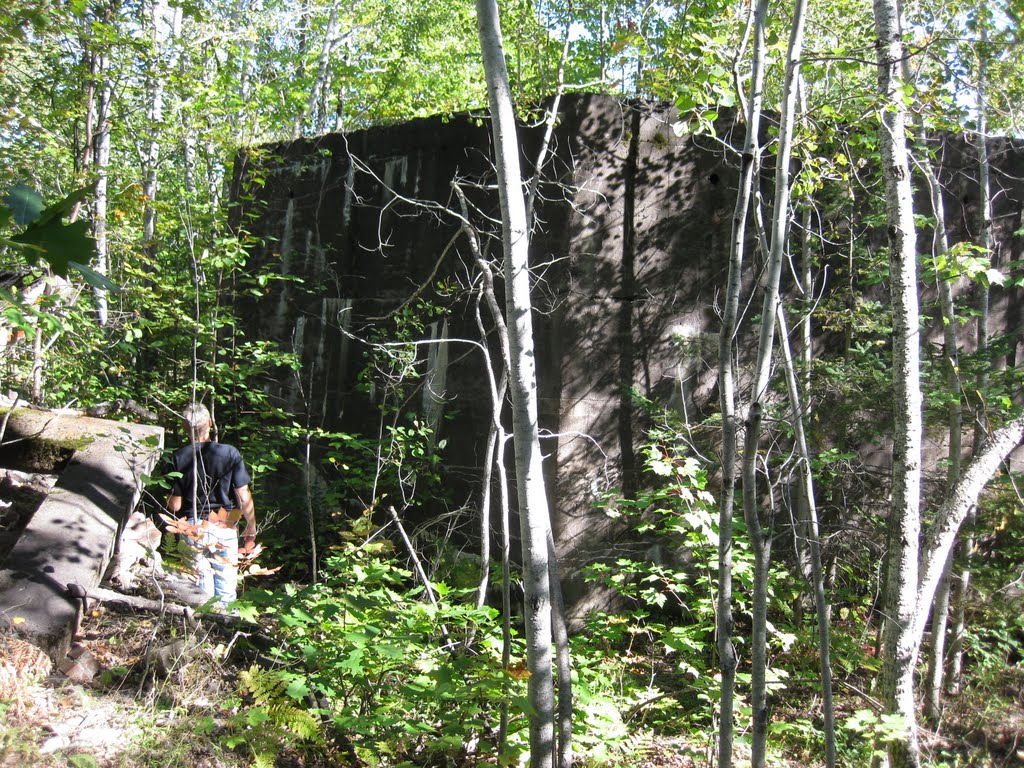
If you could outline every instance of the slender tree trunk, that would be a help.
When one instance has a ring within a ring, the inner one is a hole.
[[[80,40],[83,66],[88,72],[86,80],[84,96],[85,100],[85,110],[80,153],[74,158],[77,178],[80,184],[91,169],[93,158],[97,80],[95,52],[92,43],[91,16],[87,12],[83,16]],[[76,221],[81,211],[81,202],[76,202],[69,216],[70,221]]]
[[[751,703],[753,715],[751,768],[765,767],[768,724],[767,681],[767,610],[771,536],[771,523],[765,525],[758,509],[757,465],[762,415],[768,393],[779,297],[779,284],[785,255],[790,209],[790,168],[804,26],[807,5],[805,0],[796,1],[787,55],[775,180],[775,195],[767,272],[764,281],[765,291],[753,387],[745,431],[743,465],[743,509],[755,559],[752,638]]]
[[[939,297],[943,329],[947,393],[948,463],[946,483],[946,494],[951,491],[959,478],[962,452],[962,412],[955,310],[951,282],[940,274],[938,267],[946,261],[948,254],[948,243],[942,189],[929,157],[924,155],[919,164],[927,180],[935,225],[933,236],[933,251],[936,268],[936,285]],[[936,726],[941,713],[946,629],[949,611],[951,578],[953,561],[951,556],[946,562],[932,611],[932,629],[928,652],[928,666],[925,681],[925,701],[924,714],[929,723]]]
[[[812,417],[809,404],[811,388],[810,368],[812,360],[811,350],[813,327],[811,316],[813,312],[810,221],[811,211],[810,205],[801,206],[799,239],[800,249],[800,259],[797,286],[802,298],[800,302],[803,308],[802,316],[797,326],[800,342],[798,347],[801,370],[792,372],[797,378],[797,391],[807,402],[802,401],[799,416],[805,423]],[[796,467],[798,479],[795,503],[789,505],[794,544],[794,552],[797,568],[809,587],[808,596],[814,600],[814,580],[809,543],[810,531],[808,526],[809,508],[815,501],[806,499],[805,483],[799,461]],[[781,311],[778,331],[781,343],[780,348],[786,368],[787,385],[790,367],[796,367],[789,348],[788,333],[784,329],[786,322],[785,313]],[[804,600],[798,599],[794,605],[794,622],[797,627],[803,625]],[[801,87],[800,113],[805,114],[806,110],[803,104],[803,88]],[[795,444],[799,451],[799,441],[794,429]]]
[[[151,47],[146,77],[149,102],[147,109],[147,126],[148,140],[145,154],[143,188],[144,199],[142,241],[145,252],[151,257],[156,254],[156,202],[158,190],[158,173],[160,158],[160,139],[162,131],[164,84],[162,65],[167,8],[165,0],[151,0],[149,18]]]
[[[485,604],[490,583],[491,549],[491,517],[493,474],[493,458],[496,444],[500,437],[499,430],[493,426],[493,412],[497,410],[500,415],[500,403],[497,399],[497,387],[493,382],[493,371],[489,371],[488,377],[492,385],[492,424],[488,432],[484,455],[484,460],[481,471],[480,528],[481,543],[480,548],[480,577],[477,590],[476,606],[481,609]],[[485,363],[490,367],[490,360],[485,358]]]
[[[874,0],[878,53],[879,83],[883,109],[880,141],[886,188],[888,227],[891,252],[891,282],[894,341],[894,384],[895,418],[894,462],[888,567],[884,612],[885,653],[882,674],[883,701],[888,711],[903,718],[904,734],[886,744],[890,768],[902,768],[920,764],[914,704],[914,671],[930,608],[959,530],[987,482],[1024,435],[1024,414],[992,433],[969,462],[939,508],[923,548],[920,543],[920,449],[922,433],[918,327],[918,307],[912,203],[906,148],[905,112],[898,67],[904,55],[896,0]]]
[[[924,701],[923,712],[925,720],[933,728],[938,726],[941,716],[942,707],[944,664],[946,630],[949,616],[953,557],[952,551],[950,556],[943,567],[934,602],[931,608],[931,624],[929,641],[926,648],[927,664],[923,679],[924,685]]]
[[[32,402],[37,404],[42,402],[43,392],[43,373],[45,360],[44,355],[41,329],[37,325],[35,334],[33,336],[33,364],[31,374],[31,392]]]
[[[573,718],[573,701],[571,679],[571,657],[569,645],[569,637],[556,550],[552,533],[549,528],[548,539],[548,547],[552,593],[552,619],[555,650],[555,666],[557,673],[557,710],[556,725],[557,747],[557,768],[572,768],[573,760],[572,738]]]
[[[234,62],[238,72],[238,94],[242,105],[248,105],[252,98],[252,74],[254,67],[254,44],[244,32],[243,26],[249,9],[249,0],[235,0],[230,19],[231,29],[239,34],[241,41],[237,48],[232,50],[232,58],[238,59]],[[249,124],[244,111],[237,116],[235,133],[238,145],[244,144],[245,131]],[[210,52],[208,59],[214,55]]]
[[[183,185],[185,193],[184,205],[189,206],[195,203],[197,186],[196,177],[196,142],[193,116],[191,110],[187,104],[182,104],[179,113],[179,119],[181,127],[181,147]],[[192,52],[188,43],[183,41],[178,65],[179,75],[183,78],[189,69],[192,57]],[[210,69],[207,63],[212,53],[204,49],[201,53],[204,69]],[[180,23],[176,15],[176,25]]]
[[[549,526],[548,537],[548,553],[552,586],[552,617],[558,679],[558,710],[557,755],[560,768],[572,768],[572,707],[571,664],[567,626],[553,539]],[[485,454],[490,462],[496,445],[505,445],[505,432],[501,424],[501,411],[507,389],[511,355],[508,331],[496,299],[490,264],[481,255],[475,230],[469,225],[468,208],[462,190],[456,183],[452,185],[460,200],[463,228],[469,238],[471,251],[482,273],[482,293],[491,309],[497,331],[504,367],[499,384],[495,384],[488,357],[486,361],[492,393],[492,424]],[[499,464],[499,471],[502,487],[503,554],[502,558],[504,625],[503,663],[508,666],[511,641],[509,620],[511,608],[509,588],[508,531],[508,512],[504,470],[504,464]],[[503,704],[499,740],[503,752],[507,728],[507,707]],[[488,576],[482,573],[477,605],[482,605]],[[481,336],[487,335],[478,314],[477,318]],[[489,537],[489,526],[485,516],[483,536]],[[489,490],[485,489],[484,497],[489,500]],[[482,505],[485,511],[490,507],[488,502]],[[485,481],[489,483],[489,470],[485,475]]]
[[[756,164],[763,94],[767,0],[758,0],[750,18],[754,39],[750,93],[746,103],[746,133],[741,158],[741,172],[732,222],[732,234],[725,301],[719,344],[719,385],[722,420],[722,479],[719,501],[718,596],[716,610],[716,630],[721,676],[718,751],[718,763],[721,768],[731,768],[734,730],[734,696],[737,662],[736,650],[733,641],[732,580],[733,540],[738,426],[735,387],[736,339],[742,279],[743,259],[746,246],[746,229]],[[742,87],[737,73],[736,88],[742,99]]]
[[[94,136],[95,146],[94,150],[95,166],[93,231],[97,253],[96,264],[97,272],[109,277],[110,268],[109,247],[107,235],[108,181],[111,145],[111,105],[113,97],[113,89],[109,74],[109,58],[106,49],[96,53],[94,76],[99,85]],[[108,324],[108,306],[106,290],[96,287],[94,291],[97,308],[97,320],[100,327]],[[113,22],[113,9],[105,3],[102,7],[102,23],[107,26]]]
[[[293,29],[299,33],[296,43],[295,58],[290,78],[281,80],[279,95],[282,104],[291,101],[288,86],[294,83],[302,83],[306,77],[307,64],[306,60],[310,45],[312,8],[310,0],[299,0],[291,6],[297,12],[298,18],[293,24]],[[292,139],[300,138],[306,114],[301,107],[295,107],[296,117],[292,126]]]
[[[511,593],[511,539],[509,487],[505,462],[507,439],[507,433],[502,429],[495,447],[494,461],[499,477],[501,538],[502,598],[502,665],[507,669],[511,662],[511,648],[512,644],[511,625],[512,608]],[[506,753],[509,714],[507,701],[503,701],[500,710],[499,739],[499,750],[502,754]],[[502,390],[507,386],[507,375],[502,382]]]
[[[470,224],[468,206],[461,188],[453,182],[452,187],[459,198],[462,217],[461,225],[469,241],[471,251],[480,270],[482,283],[481,294],[488,305],[496,328],[502,363],[501,375],[496,383],[489,355],[485,355],[492,400],[492,420],[485,457],[488,468],[493,466],[497,470],[499,495],[500,546],[502,611],[502,666],[507,669],[511,662],[511,611],[510,516],[508,486],[504,457],[507,434],[502,424],[501,414],[508,387],[508,374],[511,355],[507,328],[495,294],[492,268],[481,252],[476,230]],[[500,707],[500,720],[498,732],[499,753],[504,754],[507,748],[508,702],[503,701]],[[482,505],[482,537],[489,538],[489,487]],[[487,574],[482,573],[477,605],[482,605],[485,594]],[[482,340],[486,338],[483,322],[477,309],[477,321]],[[486,483],[490,485],[489,470],[484,473]],[[482,567],[489,571],[489,562],[485,562]]]
[[[811,455],[805,429],[806,414],[802,406],[799,383],[788,340],[788,332],[783,308],[780,304],[777,308],[780,344],[784,363],[788,394],[790,399],[795,439],[800,463],[801,495],[803,503],[799,505],[802,536],[806,536],[811,567],[811,583],[814,596],[818,630],[820,670],[822,689],[822,703],[826,749],[826,768],[834,768],[836,764],[835,718],[834,711],[829,629],[829,608],[826,596],[821,554],[818,518],[816,507]]]
[[[918,563],[920,527],[921,435],[922,429],[916,255],[911,183],[906,146],[907,139],[905,109],[901,90],[900,65],[905,55],[896,0],[873,0],[881,113],[880,144],[886,192],[893,326],[894,433],[892,490],[886,587],[884,598],[884,654],[881,696],[888,712],[903,717],[902,734],[886,746],[891,768],[919,765],[913,682],[915,651],[909,630],[917,612]]]
[[[965,534],[961,537],[954,560],[960,563],[959,571],[956,575],[955,590],[951,598],[952,611],[950,616],[949,639],[949,647],[947,655],[948,668],[945,677],[945,688],[948,693],[956,693],[961,689],[963,681],[963,671],[964,643],[966,628],[966,608],[972,575],[972,560],[974,549],[974,538],[971,532],[974,521],[974,510],[972,509],[965,520],[964,525]]]
[[[986,251],[985,256],[991,259],[991,208],[988,153],[987,149],[986,75],[985,60],[986,52],[982,49],[980,56],[978,99],[978,121],[979,213],[982,218],[979,230],[979,243]],[[986,283],[978,283],[977,321],[977,354],[980,362],[976,386],[981,396],[977,400],[975,409],[974,447],[976,451],[986,437],[988,430],[987,418],[984,408],[984,397],[989,381],[989,368],[987,364],[989,349],[990,292]],[[986,22],[980,23],[982,48],[987,43]]]
[[[964,468],[956,484],[948,492],[936,515],[935,521],[930,528],[922,548],[919,585],[916,594],[917,610],[903,631],[910,656],[910,679],[912,684],[914,667],[923,638],[929,613],[928,608],[935,600],[938,587],[964,521],[975,507],[985,486],[1008,456],[1024,440],[1024,413],[993,432]],[[897,743],[897,756],[904,752]],[[894,751],[890,743],[890,758]],[[905,761],[902,765],[913,764]]]
[[[488,91],[502,219],[502,236],[505,265],[506,312],[509,332],[513,433],[516,462],[526,604],[527,665],[531,674],[529,681],[531,768],[552,768],[554,761],[554,697],[552,663],[552,625],[550,572],[548,545],[550,523],[539,438],[537,389],[530,292],[529,239],[513,107],[505,64],[497,0],[477,0],[478,25]]]
[[[187,123],[184,127],[184,134],[182,140],[182,157],[183,185],[188,202],[194,201],[197,189],[196,182],[196,142],[191,125]]]
[[[552,139],[557,122],[561,100],[565,85],[564,79],[566,62],[569,54],[571,38],[568,25],[564,31],[563,46],[557,70],[555,94],[545,120],[545,130],[534,166],[534,172],[529,181],[526,202],[528,225],[532,229],[535,213],[534,209],[540,183],[543,177],[544,168],[550,155]]]
[[[573,701],[571,679],[571,658],[567,624],[559,569],[553,535],[549,528],[549,558],[553,629],[556,658],[557,685],[557,761],[559,768],[572,768],[572,755]],[[536,159],[533,173],[527,185],[526,203],[527,227],[532,230],[534,218],[534,207],[547,160],[550,154],[551,143],[557,121],[564,85],[565,64],[568,57],[570,45],[570,31],[567,25],[564,34],[562,51],[557,72],[556,92],[545,122],[545,131]]]
[[[486,342],[487,333],[479,311],[479,298],[477,303],[476,318],[484,353],[492,404],[491,422],[485,454],[485,465],[483,473],[483,491],[481,503],[482,527],[482,542],[490,541],[490,479],[497,445],[505,440],[505,431],[501,422],[501,413],[506,397],[511,356],[508,331],[495,292],[492,267],[482,253],[477,232],[470,222],[468,205],[462,187],[453,182],[451,186],[459,199],[461,216],[461,227],[468,240],[470,249],[481,275],[480,297],[487,303],[496,330],[502,366],[500,378],[496,381]],[[489,573],[489,556],[484,558],[482,546],[482,569],[477,601],[478,608],[484,604]],[[506,498],[507,493],[503,492],[502,499]]]
[[[339,3],[332,4],[318,63],[316,78],[310,90],[304,111],[297,115],[293,128],[292,138],[296,139],[300,137],[308,120],[315,118],[316,108],[321,93],[326,91],[328,86],[330,57],[339,31]]]
[[[985,486],[1013,450],[1020,445],[1024,434],[1024,413],[993,431],[963,469],[957,483],[946,495],[936,514],[934,523],[929,527],[922,552],[918,593],[918,602],[926,608],[918,612],[907,626],[915,653],[922,640],[928,616],[927,608],[934,599],[944,565],[956,541],[957,535],[966,518],[975,505]]]
[[[811,396],[811,374],[813,358],[813,328],[814,282],[810,243],[811,239],[812,210],[809,204],[802,212],[801,239],[801,281],[804,294],[804,304],[805,310],[800,327],[801,338],[800,355],[802,375],[799,381],[801,389],[806,395],[803,405],[803,414],[805,419],[810,419],[812,413]]]
[[[108,204],[106,193],[109,183],[111,156],[111,134],[110,113],[111,99],[114,94],[109,83],[104,83],[99,95],[96,132],[95,170],[96,180],[93,186],[93,193],[95,200],[93,207],[92,236],[96,241],[96,271],[109,277],[111,269],[110,243],[106,237],[106,211]],[[105,326],[110,321],[106,290],[94,289],[96,305],[96,317],[98,325]],[[105,68],[106,56],[99,56],[100,67]]]
[[[979,53],[979,67],[977,97],[977,128],[979,180],[979,232],[977,243],[988,257],[992,258],[990,172],[987,146],[986,65],[987,21],[980,23],[982,49]],[[952,690],[958,690],[962,683],[964,634],[966,606],[972,573],[971,564],[974,548],[974,540],[971,531],[975,510],[971,509],[965,522],[966,534],[960,542],[959,551],[960,570],[957,579],[950,641],[948,687]],[[989,290],[987,285],[979,285],[979,295],[976,339],[979,357],[985,361],[988,348],[989,327]],[[983,411],[979,410],[974,420],[973,445],[976,453],[984,439],[987,429]],[[977,386],[979,392],[984,392],[988,382],[987,366],[983,364],[978,377]]]

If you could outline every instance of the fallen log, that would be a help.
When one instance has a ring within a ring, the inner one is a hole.
[[[84,601],[91,600],[102,602],[107,608],[120,612],[146,612],[183,617],[189,622],[206,621],[233,628],[249,625],[251,623],[238,616],[213,612],[198,611],[191,606],[121,593],[113,590],[97,587],[87,589],[77,584],[67,584],[67,593],[70,597]]]

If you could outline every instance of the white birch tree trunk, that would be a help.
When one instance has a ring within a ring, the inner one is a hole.
[[[96,241],[96,269],[101,275],[110,276],[109,247],[107,235],[108,181],[111,146],[111,120],[110,113],[113,96],[113,89],[109,74],[109,56],[105,50],[96,53],[94,75],[98,83],[98,94],[94,135],[94,171],[95,175],[94,190],[93,234]],[[108,304],[106,290],[96,287],[94,291],[97,310],[97,322],[102,328],[108,324]],[[105,4],[102,8],[103,24],[110,24],[113,18],[112,9]]]
[[[158,171],[160,159],[160,141],[163,116],[164,79],[161,63],[163,57],[167,7],[165,0],[151,0],[149,18],[151,47],[146,75],[149,100],[147,111],[147,126],[148,140],[145,153],[143,188],[145,200],[143,214],[142,248],[152,257],[155,252],[156,228],[156,202],[158,191]]]
[[[882,113],[880,143],[886,189],[894,343],[893,361],[895,426],[892,499],[883,629],[885,650],[882,673],[882,697],[887,710],[903,718],[903,734],[886,744],[890,768],[920,765],[914,701],[914,672],[930,609],[959,530],[991,477],[1024,436],[1024,414],[1005,424],[986,438],[945,496],[922,547],[921,540],[920,494],[922,424],[920,378],[919,321],[912,196],[906,146],[906,116],[899,69],[905,55],[896,0],[874,0],[874,7]]]
[[[571,679],[571,656],[567,623],[561,585],[560,572],[553,534],[549,521],[548,541],[553,633],[555,652],[555,667],[557,674],[557,763],[560,768],[572,768],[573,756],[572,744],[573,702]],[[556,76],[555,95],[545,120],[545,131],[534,165],[534,172],[527,185],[526,203],[527,229],[532,232],[534,218],[534,209],[540,184],[551,149],[552,140],[559,115],[559,107],[564,89],[565,66],[570,48],[570,31],[567,25],[564,32],[563,45]]]
[[[986,74],[985,62],[987,53],[984,49],[987,43],[987,20],[983,19],[980,25],[982,49],[979,53],[978,122],[979,212],[981,217],[979,233],[979,243],[986,251],[986,256],[991,257],[991,231],[992,219],[987,145]],[[990,292],[986,283],[978,283],[977,323],[976,337],[978,358],[985,360],[989,347]],[[977,450],[987,434],[987,419],[984,409],[982,397],[975,414],[974,439],[973,448]],[[979,392],[984,393],[987,389],[989,381],[988,365],[982,365],[979,370],[976,386]]]
[[[958,481],[946,496],[936,514],[935,521],[929,528],[922,550],[918,594],[919,609],[906,627],[912,641],[911,647],[916,652],[922,640],[928,616],[928,607],[934,599],[944,565],[951,552],[962,524],[978,500],[983,489],[1012,451],[1021,444],[1024,433],[1024,413],[992,432],[980,449],[965,466]]]
[[[315,118],[317,105],[321,98],[321,94],[327,92],[329,77],[329,67],[332,51],[337,41],[339,26],[339,3],[332,4],[323,42],[321,48],[315,80],[310,90],[305,108],[296,118],[292,133],[292,139],[301,138],[306,122],[312,119],[314,127],[316,126]]]
[[[82,50],[82,65],[87,74],[84,90],[85,111],[80,150],[74,157],[77,183],[81,183],[84,178],[91,170],[93,160],[96,99],[96,58],[91,41],[93,36],[89,14],[82,14],[82,30],[79,37]],[[81,201],[75,203],[69,216],[69,221],[76,221],[81,211]]]
[[[901,63],[905,54],[896,0],[873,0],[881,113],[880,144],[886,195],[887,228],[890,251],[890,284],[893,324],[894,433],[892,493],[889,525],[887,574],[884,598],[884,658],[882,674],[882,697],[888,712],[903,717],[903,729],[899,738],[886,744],[891,768],[919,765],[919,755],[914,702],[914,666],[916,654],[910,631],[917,609],[918,564],[919,560],[922,405],[920,381],[919,314],[915,235],[907,144],[905,108],[901,88]]]
[[[552,626],[548,546],[550,523],[539,439],[536,363],[533,344],[528,254],[529,240],[514,113],[503,49],[497,0],[477,0],[478,25],[488,93],[502,218],[502,234],[505,263],[506,310],[510,347],[512,411],[525,591],[525,608],[529,681],[531,768],[552,768],[554,760],[554,697],[552,663]]]

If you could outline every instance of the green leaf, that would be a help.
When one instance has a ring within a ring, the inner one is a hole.
[[[44,223],[52,219],[61,217],[71,212],[75,205],[83,200],[88,196],[89,192],[88,188],[81,188],[71,193],[59,201],[48,206],[38,214],[37,218],[39,223]]]
[[[79,272],[86,283],[95,288],[112,292],[117,292],[121,289],[105,276],[85,265],[76,261],[69,261],[69,266]]]
[[[96,256],[96,244],[94,239],[88,235],[88,223],[83,220],[64,225],[59,218],[54,217],[47,219],[43,218],[30,224],[24,231],[10,239],[14,242],[31,248],[28,256],[30,263],[35,263],[38,257],[43,258],[57,274],[66,277],[71,263],[86,264]]]
[[[682,114],[691,110],[696,106],[696,101],[689,93],[685,93],[678,96],[676,100],[676,106],[679,113]]]
[[[254,707],[246,713],[246,720],[249,726],[257,726],[270,720],[270,716],[263,707]]]
[[[300,700],[304,699],[310,692],[310,689],[303,679],[296,678],[289,684],[285,690],[286,694],[293,699]]]
[[[6,201],[12,212],[16,223],[23,226],[39,218],[45,208],[42,197],[34,190],[24,184],[18,184],[13,187],[8,194]]]

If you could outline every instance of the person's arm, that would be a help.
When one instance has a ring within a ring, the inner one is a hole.
[[[249,486],[245,485],[235,489],[235,494],[246,526],[243,532],[244,548],[249,549],[255,546],[256,524],[253,498]]]

